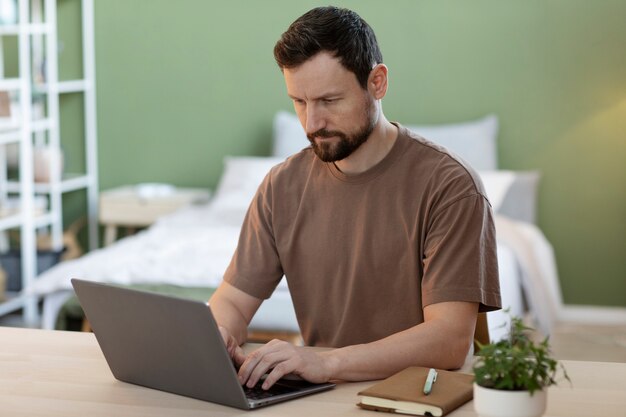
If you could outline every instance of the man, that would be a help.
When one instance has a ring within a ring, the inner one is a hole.
[[[284,75],[287,92],[312,145],[273,168],[262,183],[248,211],[234,258],[210,303],[230,354],[240,366],[240,383],[252,387],[268,372],[262,386],[266,390],[283,375],[294,374],[314,383],[333,379],[364,380],[383,378],[412,365],[451,369],[462,366],[470,348],[478,311],[489,311],[500,307],[494,227],[490,208],[481,183],[472,169],[440,147],[385,119],[380,102],[387,92],[388,73],[372,29],[354,12],[333,7],[320,7],[306,13],[291,25],[275,46],[275,58]],[[246,357],[239,347],[246,339],[247,325],[264,299],[269,297],[284,273],[287,279],[305,344],[336,348],[319,353],[275,339]]]

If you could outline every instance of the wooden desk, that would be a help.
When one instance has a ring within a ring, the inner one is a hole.
[[[172,416],[341,416],[382,417],[387,414],[370,412],[356,407],[357,393],[372,382],[339,384],[334,390],[248,412],[116,381],[110,372],[93,334],[0,327],[0,415],[13,416],[143,416],[151,417]],[[559,387],[550,388],[548,410],[544,417],[574,417],[581,416],[626,417],[626,363],[615,363],[564,361],[573,383],[573,389],[565,382]],[[451,414],[452,417],[476,417],[471,401]]]

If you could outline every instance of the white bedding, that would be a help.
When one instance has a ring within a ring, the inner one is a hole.
[[[190,206],[163,218],[147,230],[123,239],[108,247],[91,252],[78,259],[62,263],[43,273],[26,291],[38,295],[44,295],[57,290],[72,289],[68,278],[78,278],[123,284],[154,283],[165,283],[189,287],[198,286],[204,287],[218,285],[236,247],[240,225],[229,224],[221,221],[209,205]]]

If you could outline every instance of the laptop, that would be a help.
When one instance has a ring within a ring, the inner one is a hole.
[[[228,354],[210,308],[203,302],[76,279],[71,281],[83,309],[113,375],[118,380],[176,394],[247,410],[334,388],[335,383],[314,384],[301,380],[280,379],[269,391],[262,390],[260,386],[250,389],[239,384],[235,367]]]

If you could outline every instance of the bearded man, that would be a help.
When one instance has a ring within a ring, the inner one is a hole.
[[[498,276],[495,235],[491,209],[479,177],[466,163],[437,145],[386,119],[381,102],[388,89],[388,73],[372,28],[353,11],[334,7],[317,7],[293,22],[277,43],[273,52],[285,79],[287,92],[311,145],[272,169],[263,181],[247,213],[236,252],[210,305],[231,356],[239,366],[239,382],[253,388],[260,380],[265,390],[286,374],[294,374],[312,382],[381,379],[414,364],[448,370],[462,366],[470,349],[478,313],[501,308]],[[282,276],[286,277],[305,345],[332,347],[320,353],[275,339],[247,356],[239,346],[246,341],[247,326],[264,299],[269,298]]]

